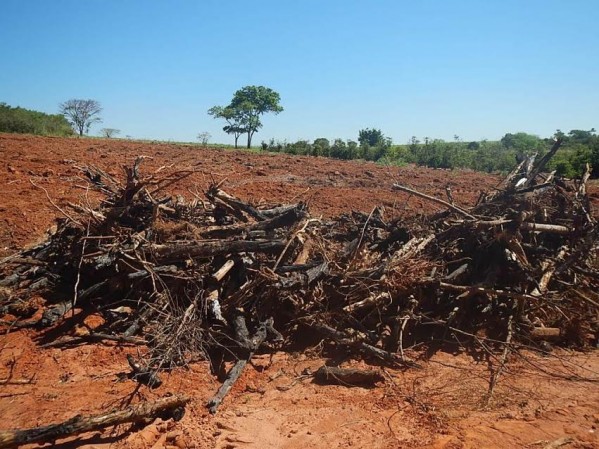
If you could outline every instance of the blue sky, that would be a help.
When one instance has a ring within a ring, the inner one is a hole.
[[[599,128],[599,1],[595,0],[370,0],[222,1],[144,0],[2,0],[0,6],[0,101],[55,114],[61,101],[71,98],[94,98],[104,106],[102,127],[120,128],[123,136],[192,141],[200,131],[209,131],[214,142],[233,142],[222,130],[223,124],[205,113],[213,105],[227,105],[236,89],[249,85],[263,85],[280,92],[284,113],[263,118],[264,126],[253,140],[315,138],[319,137],[356,139],[359,128],[377,127],[397,143],[404,143],[413,135],[452,139],[455,133],[466,140],[499,138],[507,132],[525,131],[548,137],[558,128],[563,130]]]

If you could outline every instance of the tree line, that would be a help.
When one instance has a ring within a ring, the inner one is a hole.
[[[5,103],[0,103],[0,132],[63,136],[69,136],[76,133],[80,136],[88,134],[92,124],[101,123],[102,106],[97,100],[87,99],[71,99],[59,104],[59,114],[49,114],[20,107],[12,107]],[[99,131],[100,137],[111,138],[117,136],[121,130],[114,128],[103,128]]]
[[[464,168],[487,172],[507,172],[526,156],[536,153],[541,156],[548,150],[554,138],[559,137],[563,142],[562,148],[552,160],[551,167],[558,175],[572,177],[582,173],[587,162],[594,167],[593,175],[599,178],[599,137],[594,128],[590,130],[571,130],[567,134],[558,129],[553,137],[543,138],[523,132],[505,134],[499,141],[482,140],[465,142],[456,135],[453,141],[438,139],[412,137],[406,145],[395,145],[380,129],[366,128],[359,131],[357,141],[351,140],[318,138],[313,141],[301,140],[291,143],[272,140],[268,142],[262,141],[261,148],[266,151],[303,155],[328,157],[345,160],[360,159],[394,165],[400,165],[412,163],[428,167],[445,169]],[[81,136],[88,133],[92,124],[101,123],[102,107],[98,101],[89,99],[71,99],[59,105],[59,114],[48,114],[0,103],[0,132],[11,132],[68,136],[76,133]],[[214,106],[207,111],[211,117],[225,121],[224,131],[233,136],[236,149],[241,135],[247,135],[247,148],[251,147],[253,137],[263,126],[261,119],[264,114],[283,112],[279,93],[265,86],[245,86],[235,92],[231,101],[225,106]],[[114,128],[102,128],[100,135],[107,138],[116,136],[121,131]],[[198,134],[198,138],[206,148],[210,136],[208,132]]]
[[[523,132],[505,134],[499,141],[480,140],[464,142],[457,136],[451,141],[426,137],[421,140],[413,136],[407,144],[395,145],[380,130],[367,128],[359,131],[357,141],[351,140],[318,138],[313,141],[301,140],[291,143],[272,140],[268,142],[263,141],[261,146],[264,151],[279,152],[298,155],[320,156],[346,160],[361,159],[392,165],[416,164],[433,168],[451,169],[458,168],[487,172],[507,172],[526,156],[537,153],[540,158],[550,147],[554,138],[559,137],[563,142],[562,148],[552,160],[550,168],[561,176],[571,177],[578,176],[583,172],[586,163],[590,163],[594,168],[593,175],[599,178],[599,137],[594,128],[590,130],[571,130],[567,134],[558,129],[554,136],[543,138]]]
[[[44,135],[68,136],[73,134],[73,130],[67,119],[61,114],[48,114],[41,112],[20,107],[12,107],[4,103],[0,103],[0,132],[13,133],[22,133]]]

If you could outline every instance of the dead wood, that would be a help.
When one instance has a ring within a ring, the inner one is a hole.
[[[370,214],[353,212],[326,220],[311,217],[305,204],[256,206],[225,192],[222,183],[208,187],[205,200],[196,195],[189,201],[180,196],[167,196],[166,187],[194,172],[183,169],[169,173],[166,167],[144,177],[138,158],[120,181],[98,170],[88,169],[90,184],[105,196],[97,207],[86,203],[69,207],[69,219],[59,217],[56,231],[42,244],[0,260],[0,287],[0,308],[9,331],[36,323],[14,321],[34,292],[45,299],[26,312],[42,310],[41,324],[54,327],[44,333],[44,347],[114,340],[114,345],[147,344],[147,349],[132,370],[147,377],[149,384],[153,374],[220,352],[237,360],[210,407],[216,409],[263,341],[277,340],[283,349],[312,344],[319,335],[337,344],[325,345],[325,351],[343,350],[351,357],[371,359],[394,366],[414,367],[409,348],[424,350],[439,341],[482,348],[500,361],[492,388],[513,353],[529,343],[536,348],[545,338],[556,344],[579,347],[595,344],[599,281],[596,252],[599,230],[591,212],[586,188],[590,167],[580,181],[565,180],[543,171],[549,159],[530,156],[491,193],[481,194],[476,206],[469,210],[459,207],[455,192],[447,192],[448,202],[397,184],[395,188],[448,209],[429,216],[398,220],[385,219],[383,208],[374,208]],[[88,334],[74,337],[68,332],[75,321],[91,314],[99,315],[103,323]],[[81,313],[56,326],[73,308],[73,297]]]
[[[89,334],[76,336],[67,336],[51,342],[39,345],[42,348],[46,348],[68,346],[75,345],[87,342],[102,341],[102,340],[111,341],[124,344],[141,345],[147,345],[148,341],[142,338],[124,335],[113,335],[96,332],[90,332]]]
[[[205,237],[214,237],[219,236],[223,237],[241,234],[255,234],[260,231],[269,231],[283,227],[287,227],[291,226],[300,220],[305,216],[305,212],[302,206],[295,206],[291,208],[286,208],[279,216],[270,216],[262,221],[251,224],[240,224],[216,226],[212,226],[198,229],[198,233]]]
[[[439,282],[438,285],[440,289],[459,293],[482,294],[492,297],[501,297],[515,299],[535,301],[537,298],[531,295],[503,290],[471,286],[455,285],[444,282]]]
[[[146,249],[144,254],[147,258],[151,258],[160,263],[167,263],[175,261],[180,261],[189,258],[212,257],[220,255],[238,254],[244,252],[274,252],[283,248],[286,242],[279,240],[236,240],[230,241],[212,240],[210,241],[204,241],[184,242],[168,244],[155,244]]]
[[[157,418],[180,420],[183,416],[185,405],[191,400],[184,396],[171,396],[152,402],[146,402],[134,405],[121,410],[114,410],[101,414],[89,416],[78,415],[64,422],[36,428],[0,431],[0,448],[12,448],[31,443],[54,442],[58,439],[64,438],[82,433],[105,428],[111,426],[128,423],[148,423]]]
[[[383,375],[379,371],[358,369],[344,368],[322,365],[314,374],[314,378],[317,383],[324,384],[334,384],[346,386],[373,386],[377,383],[385,380]]]
[[[230,259],[223,264],[212,276],[215,281],[218,282],[222,281],[222,280],[231,270],[234,266],[235,265],[235,261]]]
[[[151,388],[157,388],[161,386],[162,382],[155,371],[148,367],[143,367],[140,363],[136,362],[134,358],[129,353],[127,356],[127,360],[132,370],[130,377],[134,380]]]
[[[372,295],[360,301],[355,302],[349,305],[344,307],[344,310],[349,313],[355,313],[365,308],[372,307],[376,307],[388,302],[392,302],[392,298],[388,292],[383,292],[376,295]]]
[[[267,219],[267,216],[251,205],[219,189],[218,186],[211,186],[208,190],[206,194],[208,198],[216,198],[220,200],[229,206],[239,211],[245,212],[253,218],[261,221]]]
[[[562,332],[560,328],[536,327],[530,330],[530,338],[537,340],[558,340],[562,336]]]
[[[550,150],[535,164],[530,173],[527,177],[526,181],[522,187],[528,187],[534,182],[536,178],[545,168],[547,164],[555,154],[561,146],[563,140],[559,139],[556,139]]]
[[[48,309],[44,312],[40,321],[40,325],[43,327],[50,327],[61,319],[65,314],[71,310],[73,306],[73,302],[70,300],[66,300],[68,301],[63,301]]]
[[[466,211],[452,204],[438,198],[430,196],[399,184],[396,183],[391,187],[395,190],[403,191],[419,197],[442,205],[452,210],[457,213],[466,217],[473,220],[476,220],[476,217],[475,217]]]
[[[272,319],[270,319],[260,325],[253,336],[250,339],[245,320],[242,315],[238,315],[234,325],[238,340],[241,346],[249,351],[245,358],[237,360],[228,373],[225,380],[215,395],[208,401],[207,406],[211,414],[215,414],[225,397],[238,379],[242,373],[244,369],[251,359],[254,353],[266,339],[268,335],[267,327],[272,327]]]
[[[320,323],[316,323],[311,326],[317,331],[326,337],[331,339],[341,344],[356,348],[365,354],[384,361],[393,365],[397,365],[409,367],[420,367],[417,363],[411,360],[402,358],[400,355],[392,353],[354,338],[327,325]]]

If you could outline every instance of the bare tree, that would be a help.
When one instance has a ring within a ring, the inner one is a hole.
[[[102,111],[102,107],[98,101],[89,99],[71,99],[59,105],[60,113],[66,117],[74,128],[79,134],[81,137],[84,133],[88,133],[91,125],[95,123],[100,123],[102,120],[99,115]]]
[[[100,135],[103,137],[107,138],[111,138],[119,134],[120,134],[121,131],[119,129],[109,128],[102,128],[100,131]]]
[[[208,143],[211,137],[212,137],[210,133],[206,132],[201,132],[203,133],[199,133],[197,137],[203,146],[206,146]]]

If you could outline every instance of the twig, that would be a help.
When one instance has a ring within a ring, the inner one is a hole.
[[[359,350],[367,354],[390,363],[401,365],[408,367],[420,367],[417,363],[411,360],[402,358],[396,354],[389,352],[377,347],[352,338],[344,333],[322,323],[316,323],[311,326],[325,336],[343,344],[356,346]]]
[[[508,332],[506,338],[503,351],[499,361],[499,366],[493,373],[490,380],[489,385],[488,391],[486,399],[486,406],[488,406],[491,400],[493,395],[494,389],[498,381],[500,376],[503,371],[507,361],[507,358],[511,349],[511,342],[513,334],[513,315],[510,315],[508,319],[507,328]],[[516,304],[514,304],[514,308],[517,308]]]
[[[142,338],[124,335],[113,335],[93,332],[87,335],[72,337],[67,337],[41,345],[40,348],[44,348],[59,347],[65,345],[72,345],[85,342],[99,340],[103,340],[114,341],[118,343],[124,343],[136,345],[144,345],[148,344],[148,341]]]
[[[355,258],[358,253],[364,237],[366,230],[371,219],[374,213],[374,212],[379,208],[375,206],[370,213],[367,218],[363,226],[357,243],[353,250],[351,255],[349,259],[348,268],[348,270],[351,266]]]
[[[32,179],[29,179],[30,183],[35,187],[40,189],[43,190],[47,198],[51,205],[57,209],[60,212],[67,218],[73,222],[81,226],[82,226],[82,224],[76,220],[56,204],[51,198],[47,190],[43,187],[34,183]]]
[[[74,316],[74,309],[76,305],[78,297],[78,289],[80,281],[81,273],[81,268],[83,263],[84,257],[87,241],[87,239],[83,239],[82,248],[81,254],[78,265],[76,279],[74,286],[74,291],[72,305],[72,312]],[[90,222],[88,220],[88,224],[86,230],[86,234],[85,238],[89,237],[90,226]]]
[[[397,183],[392,185],[392,189],[406,192],[427,200],[432,201],[445,206],[454,211],[472,220],[476,220],[478,219],[466,211],[450,203],[432,196],[428,195],[407,187],[401,185]]]
[[[470,286],[466,286],[450,284],[443,282],[439,282],[439,288],[445,290],[457,292],[462,293],[468,292],[475,293],[481,293],[486,294],[491,296],[504,297],[523,300],[537,301],[540,299],[531,295],[507,291],[506,290],[492,289],[482,287]]]

